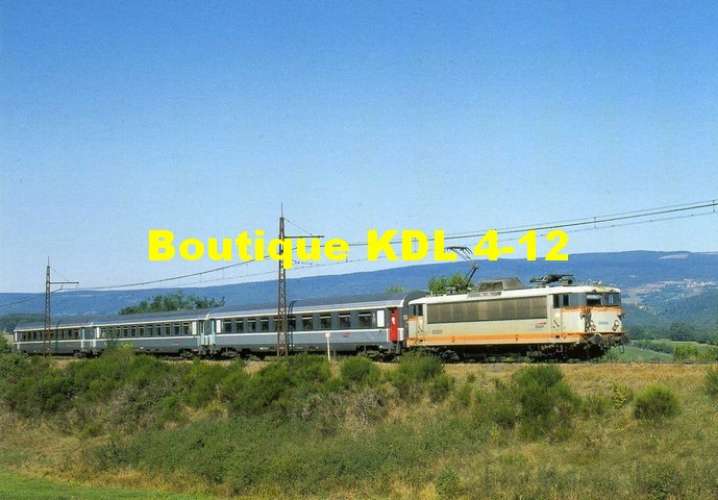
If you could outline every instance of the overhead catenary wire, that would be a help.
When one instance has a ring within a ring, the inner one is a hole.
[[[510,235],[524,232],[529,230],[544,231],[556,229],[563,229],[571,233],[645,224],[710,215],[715,215],[718,200],[713,200],[671,205],[595,216],[500,228],[496,229],[499,234]],[[243,267],[256,261],[255,258],[197,272],[157,279],[73,289],[73,292],[105,291],[114,289],[135,288],[198,277],[234,268]],[[203,279],[198,282],[180,283],[184,286],[200,283],[206,283],[250,278],[275,273],[273,271],[254,273],[248,273],[241,276],[232,276],[215,279]],[[468,232],[450,234],[445,236],[445,240],[457,240],[475,238],[484,235],[488,229]],[[365,259],[354,259],[326,264],[307,264],[294,269],[299,270],[349,264],[369,261]],[[11,307],[42,298],[42,296],[33,296],[2,304],[0,307]],[[350,242],[349,247],[366,246],[368,242]],[[287,221],[304,232],[302,227],[293,222]],[[502,241],[515,241],[520,238],[509,238]],[[434,241],[435,237],[427,236],[428,241]],[[63,290],[59,289],[52,292],[53,294]],[[385,256],[376,260],[386,260]],[[696,213],[690,213],[698,210],[704,211]],[[392,244],[400,243],[396,239]]]
[[[456,240],[474,238],[483,236],[488,231],[493,229],[503,235],[520,233],[532,230],[564,229],[591,225],[596,226],[616,221],[638,219],[659,215],[697,210],[707,208],[715,209],[718,204],[717,200],[706,201],[637,210],[628,212],[598,216],[569,219],[558,221],[530,224],[500,228],[488,228],[467,232],[449,234],[444,236],[444,240]],[[348,243],[350,247],[368,246],[368,241]],[[400,239],[390,240],[391,245],[401,243]],[[434,241],[436,237],[428,236],[427,241]]]

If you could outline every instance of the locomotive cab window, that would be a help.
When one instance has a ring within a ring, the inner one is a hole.
[[[600,306],[601,304],[601,295],[599,294],[587,294],[586,297],[586,305],[589,306]]]

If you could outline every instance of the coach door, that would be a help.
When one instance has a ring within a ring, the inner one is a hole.
[[[390,308],[389,325],[389,341],[395,343],[399,341],[399,312],[397,308]]]
[[[562,335],[564,331],[565,317],[564,319],[565,312],[564,308],[569,305],[569,294],[557,294],[552,296],[553,298],[553,305],[551,313],[551,331],[557,336]]]
[[[214,325],[214,321],[210,319],[207,319],[198,321],[198,325],[200,341],[200,345],[204,347],[211,347],[214,343],[214,336],[215,330]]]

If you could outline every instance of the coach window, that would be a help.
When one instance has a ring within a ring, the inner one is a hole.
[[[190,328],[190,323],[188,322],[186,322],[182,324],[182,329],[183,335],[187,335],[185,336],[191,335]]]
[[[313,330],[313,316],[311,315],[306,315],[301,317],[301,329],[304,331],[308,331]]]
[[[371,328],[373,321],[373,313],[370,311],[360,311],[357,316],[358,320],[358,328]]]
[[[234,321],[234,326],[236,334],[237,333],[243,333],[245,332],[245,328],[244,319],[240,318]]]
[[[222,325],[222,333],[233,333],[234,330],[233,325],[233,321],[231,320],[223,320]]]
[[[259,327],[261,332],[268,332],[269,330],[269,317],[259,318]]]
[[[331,329],[332,318],[330,313],[323,313],[325,314],[320,314],[319,318],[320,320],[320,328],[323,329]]]
[[[174,323],[176,324],[173,324],[173,332],[174,336],[179,336],[181,335],[181,331],[180,330],[181,326],[182,325]]]
[[[351,328],[351,313],[347,312],[342,312],[338,314],[339,322],[339,328]]]
[[[246,322],[247,332],[252,333],[252,332],[256,332],[256,318],[248,318]]]

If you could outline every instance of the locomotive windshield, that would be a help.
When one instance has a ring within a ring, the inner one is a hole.
[[[553,297],[553,304],[554,308],[578,306],[618,306],[621,304],[620,297],[620,293],[612,292],[607,293],[583,293],[561,294],[555,294]]]

